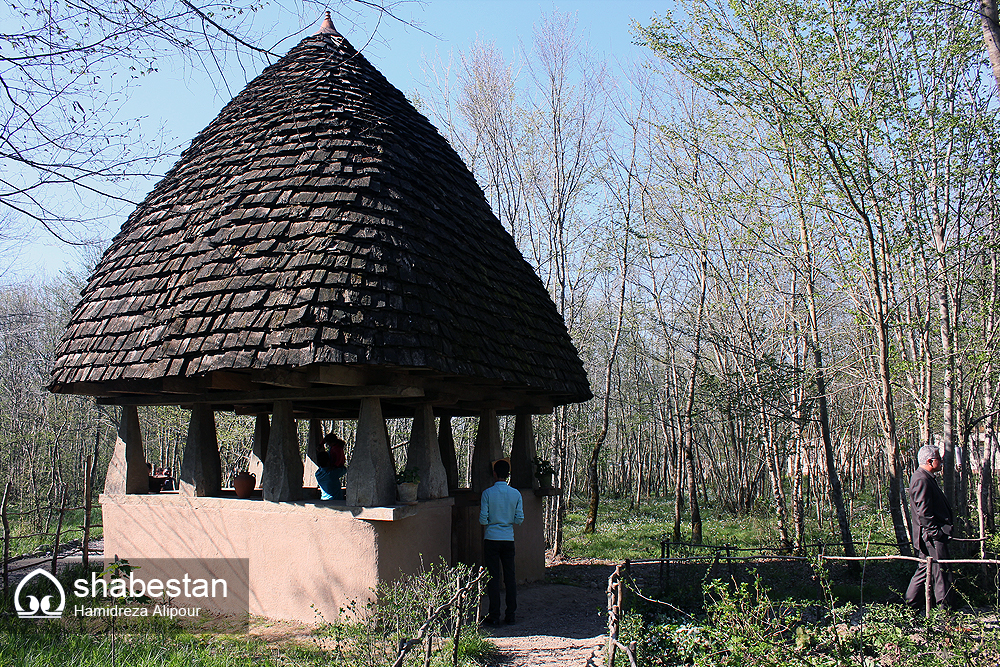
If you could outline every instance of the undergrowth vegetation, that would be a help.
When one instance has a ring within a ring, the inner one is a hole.
[[[342,611],[340,619],[322,626],[315,634],[333,641],[332,654],[338,664],[362,667],[380,667],[393,664],[402,643],[418,638],[421,628],[437,609],[444,611],[427,625],[428,641],[416,646],[406,657],[404,665],[451,666],[456,658],[459,665],[475,665],[478,658],[488,655],[493,649],[480,635],[477,620],[478,602],[485,588],[485,583],[476,583],[476,569],[463,565],[450,566],[442,562],[430,564],[419,574],[379,584],[370,602],[355,601]],[[468,590],[468,595],[459,595],[461,589]],[[457,650],[455,644],[456,633],[458,637]]]
[[[708,666],[774,667],[790,665],[883,667],[936,666],[1000,666],[1000,633],[997,626],[998,584],[995,567],[988,576],[976,565],[956,567],[956,588],[967,613],[933,612],[929,619],[902,604],[902,595],[915,567],[908,561],[872,561],[856,568],[842,562],[765,558],[743,563],[727,562],[724,550],[673,546],[673,553],[693,560],[659,568],[660,540],[672,537],[673,506],[656,498],[636,509],[623,500],[604,501],[597,535],[583,536],[583,513],[571,512],[567,519],[567,555],[616,561],[632,560],[632,584],[641,595],[632,595],[631,611],[623,619],[620,641],[634,644],[639,667]],[[765,514],[731,517],[705,512],[704,543],[754,551],[777,547],[772,518]],[[863,510],[854,516],[858,553],[873,555],[893,553],[890,530],[876,513]],[[814,530],[809,541],[815,544],[836,542],[835,526]],[[614,663],[619,667],[630,664],[620,651]],[[836,546],[825,550],[836,554]]]
[[[373,601],[351,605],[342,619],[313,628],[298,628],[293,639],[274,640],[252,634],[191,634],[174,621],[160,618],[137,619],[125,633],[111,624],[85,632],[72,618],[61,621],[22,620],[10,612],[0,616],[0,664],[4,667],[192,667],[244,667],[251,665],[269,667],[348,667],[393,665],[401,641],[416,638],[429,610],[451,599],[456,589],[474,576],[471,567],[433,564],[423,572],[378,586]],[[455,654],[461,667],[480,665],[495,649],[480,636],[476,620],[476,591],[472,592],[465,606],[457,652],[452,642],[458,613],[448,613],[430,627],[433,640],[430,666],[451,666]],[[404,665],[423,665],[427,654],[420,645],[408,655]],[[61,572],[59,578],[67,591],[80,572],[76,569]],[[0,602],[4,610],[14,609],[12,593]]]
[[[994,666],[1000,664],[1000,634],[993,619],[992,625],[975,616],[936,611],[927,619],[898,604],[875,603],[861,607],[829,597],[825,605],[799,600],[777,600],[760,582],[733,584],[714,579],[704,584],[704,613],[696,615],[658,613],[647,607],[628,614],[622,627],[622,642],[635,644],[639,667],[705,666],[776,667],[789,665],[885,667],[894,666]],[[624,655],[615,664],[628,665]]]

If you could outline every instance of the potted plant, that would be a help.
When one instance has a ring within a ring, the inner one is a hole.
[[[413,503],[417,502],[417,495],[420,478],[418,469],[414,467],[409,467],[395,474],[395,479],[397,486],[397,495],[400,502],[407,503]]]
[[[539,482],[540,488],[551,488],[555,471],[548,459],[543,459],[536,455],[533,460],[535,470],[534,475]]]

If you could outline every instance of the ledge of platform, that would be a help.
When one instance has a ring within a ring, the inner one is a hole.
[[[348,513],[357,519],[367,521],[398,521],[418,514],[424,510],[453,506],[456,500],[452,497],[422,501],[412,504],[368,507],[348,506],[345,501],[311,499],[288,502],[276,502],[264,501],[259,495],[246,499],[237,498],[234,493],[223,490],[223,495],[216,497],[194,497],[182,495],[177,492],[167,492],[144,494],[101,494],[100,499],[101,504],[114,504],[122,506],[145,506],[189,508],[208,508],[238,511],[249,511],[269,513],[318,513],[329,512]]]

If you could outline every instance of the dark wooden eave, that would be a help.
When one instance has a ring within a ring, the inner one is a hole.
[[[313,366],[291,371],[282,369],[243,372],[217,371],[198,378],[166,378],[95,384],[80,383],[71,387],[53,387],[54,391],[94,396],[99,404],[147,406],[209,404],[220,410],[231,410],[241,414],[269,413],[275,401],[292,401],[299,416],[322,418],[353,418],[357,416],[361,398],[380,397],[386,417],[410,417],[417,404],[431,403],[438,414],[475,415],[485,408],[494,409],[501,413],[548,414],[554,409],[552,398],[539,391],[518,391],[505,388],[498,383],[471,383],[460,378],[438,376],[421,369],[399,369],[333,366]]]

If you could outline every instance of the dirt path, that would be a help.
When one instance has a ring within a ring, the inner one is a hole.
[[[603,665],[603,649],[606,636],[607,578],[612,569],[609,565],[592,561],[553,563],[548,566],[547,583],[529,584],[518,588],[518,621],[515,625],[486,628],[484,632],[500,650],[500,654],[490,665],[496,667],[597,667]]]

